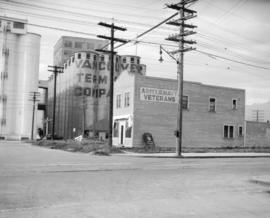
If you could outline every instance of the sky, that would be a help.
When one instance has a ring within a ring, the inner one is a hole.
[[[184,53],[184,80],[200,82],[207,84],[246,89],[246,104],[262,103],[270,101],[270,12],[270,0],[200,0],[193,4],[190,8],[197,11],[197,17],[186,22],[197,26],[196,34],[187,38],[197,41],[196,50]],[[175,3],[179,1],[151,0],[138,1],[132,0],[63,0],[59,1],[51,0],[0,0],[0,15],[10,16],[29,20],[28,31],[41,34],[40,66],[39,79],[47,79],[50,74],[47,66],[53,64],[53,46],[62,35],[96,38],[96,35],[110,35],[109,29],[98,26],[97,23],[101,21],[109,23],[114,21],[116,25],[128,28],[126,32],[116,31],[116,38],[134,39],[140,34],[177,12],[166,7],[165,3]],[[141,56],[141,62],[147,66],[146,75],[151,76],[177,78],[177,69],[176,62],[164,52],[162,56],[164,60],[161,64],[158,60],[160,58],[159,49],[160,44],[168,51],[176,50],[175,43],[165,40],[168,36],[177,33],[177,28],[170,25],[163,25],[138,39],[140,43],[129,43],[117,49],[118,54],[123,55],[127,54]],[[63,31],[63,29],[72,31],[74,32]]]

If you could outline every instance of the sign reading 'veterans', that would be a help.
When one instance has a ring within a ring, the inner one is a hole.
[[[177,91],[175,90],[160,89],[154,88],[145,87],[141,87],[140,90],[140,100],[143,101],[157,102],[170,103],[177,103]]]

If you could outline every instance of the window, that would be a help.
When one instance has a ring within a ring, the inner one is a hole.
[[[211,112],[215,112],[216,110],[216,99],[214,98],[210,98],[209,103],[209,111]]]
[[[90,50],[94,50],[94,44],[92,43],[87,43],[87,49]]]
[[[134,63],[135,61],[134,57],[131,57],[130,61],[131,59],[131,63]]]
[[[80,59],[81,59],[81,53],[78,53],[77,58]]]
[[[90,53],[87,53],[86,55],[86,59],[90,59]]]
[[[237,109],[237,101],[238,100],[234,99],[232,101],[232,109],[235,110]]]
[[[182,109],[188,109],[188,96],[182,96]]]
[[[64,47],[68,48],[72,48],[72,41],[64,41]]]
[[[140,64],[140,59],[138,57],[137,62],[137,64]]]
[[[75,48],[82,49],[83,42],[75,42]]]
[[[243,128],[244,127],[240,126],[238,128],[238,135],[239,137],[243,137]]]
[[[74,57],[73,55],[72,59],[72,63],[73,63],[75,58]]]
[[[69,58],[68,63],[69,67],[71,64],[71,60]]]
[[[123,63],[126,63],[126,58],[123,58]]]
[[[13,22],[13,28],[22,29],[24,29],[24,23],[18,22]]]
[[[94,62],[95,61],[97,60],[97,56],[95,54],[93,57]]]
[[[102,54],[101,58],[101,62],[104,62],[105,58]]]
[[[120,108],[121,106],[121,95],[120,94],[115,97],[117,97],[116,102],[116,108]]]
[[[115,121],[114,124],[113,133],[113,137],[118,137],[119,135],[119,122]]]
[[[223,137],[229,139],[235,138],[234,137],[234,126],[230,125],[224,125]]]
[[[130,94],[128,91],[126,94],[125,92],[124,106],[127,107],[130,105],[130,101],[129,103],[130,99]]]

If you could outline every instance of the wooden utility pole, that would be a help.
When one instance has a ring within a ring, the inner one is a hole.
[[[110,40],[110,51],[98,49],[95,51],[110,53],[110,92],[109,111],[109,125],[108,140],[108,144],[111,149],[113,142],[112,142],[113,122],[113,106],[114,86],[114,53],[115,55],[114,48],[114,42],[120,42],[125,43],[128,41],[123,39],[117,38],[115,38],[114,34],[115,30],[126,31],[126,28],[121,27],[114,25],[114,21],[110,24],[105,23],[103,22],[99,22],[98,25],[110,28],[111,32],[111,36],[109,36],[97,35],[98,38],[102,38],[105,39]]]
[[[185,37],[196,33],[195,31],[185,30],[185,28],[192,29],[196,28],[196,26],[184,23],[185,21],[196,17],[196,11],[188,9],[187,6],[192,3],[198,0],[182,0],[176,4],[167,4],[167,7],[178,11],[180,16],[179,19],[169,21],[166,24],[177,26],[179,26],[179,34],[177,34],[170,36],[165,40],[173,41],[178,43],[178,50],[171,52],[171,54],[178,54],[177,67],[178,89],[178,103],[177,124],[177,128],[176,135],[178,139],[177,140],[176,152],[177,156],[182,157],[182,127],[183,115],[182,108],[183,88],[183,84],[184,62],[184,52],[194,50],[194,48],[190,47],[185,47],[185,44],[194,44],[197,42],[190,40],[186,40]]]
[[[32,91],[34,92],[30,92],[30,97],[32,97],[28,100],[31,101],[33,102],[32,119],[31,135],[31,140],[35,139],[34,138],[34,124],[35,112],[36,102],[40,100],[36,99],[40,96],[40,93],[38,92]]]
[[[63,67],[57,66],[47,66],[52,69],[50,69],[47,71],[53,72],[54,76],[54,93],[53,110],[53,118],[52,122],[53,120],[52,129],[52,135],[51,139],[53,140],[55,135],[55,115],[56,99],[56,93],[57,77],[58,73],[62,73],[63,71]]]

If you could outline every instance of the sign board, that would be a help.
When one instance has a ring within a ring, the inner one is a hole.
[[[140,100],[143,101],[157,102],[168,103],[177,103],[177,91],[175,90],[160,89],[154,88],[145,87],[141,87],[140,90]]]

